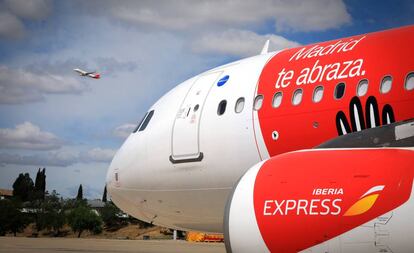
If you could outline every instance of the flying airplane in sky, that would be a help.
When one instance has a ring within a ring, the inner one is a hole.
[[[228,252],[414,252],[414,119],[414,25],[396,29],[366,34],[269,53],[266,44],[261,54],[209,70],[182,83],[160,98],[149,110],[116,154],[108,170],[106,181],[108,190],[114,203],[129,214],[142,220],[170,228],[224,233]]]
[[[100,74],[98,73],[95,72],[97,71],[89,72],[85,71],[78,68],[74,68],[76,69],[72,69],[76,72],[79,73],[80,76],[85,76],[96,79],[100,79]]]

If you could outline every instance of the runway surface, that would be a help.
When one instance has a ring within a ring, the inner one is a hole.
[[[104,253],[114,252],[127,253],[131,252],[140,253],[219,253],[225,253],[225,248],[223,243],[192,243],[184,241],[174,241],[170,240],[160,241],[150,240],[146,241],[140,240],[120,240],[98,239],[59,238],[40,238],[10,237],[0,237],[0,253],[22,252],[23,253],[36,253],[69,252],[73,253],[82,252]]]

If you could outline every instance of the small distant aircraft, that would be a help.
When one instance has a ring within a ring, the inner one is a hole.
[[[86,76],[96,79],[100,79],[100,74],[98,73],[95,72],[97,71],[89,72],[76,68],[72,70],[76,71],[75,72],[79,73],[80,76]]]

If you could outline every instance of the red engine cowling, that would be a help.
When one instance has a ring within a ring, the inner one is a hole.
[[[297,252],[301,251],[318,252],[414,252],[414,198],[410,198],[413,190],[414,162],[414,151],[408,149],[384,148],[374,149],[340,149],[306,150],[283,154],[260,163],[249,169],[237,184],[227,204],[225,218],[226,248],[228,252]]]

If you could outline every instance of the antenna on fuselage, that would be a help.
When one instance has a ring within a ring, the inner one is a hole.
[[[270,40],[267,40],[264,45],[262,49],[260,54],[262,55],[263,54],[267,54],[268,53],[269,45]]]

